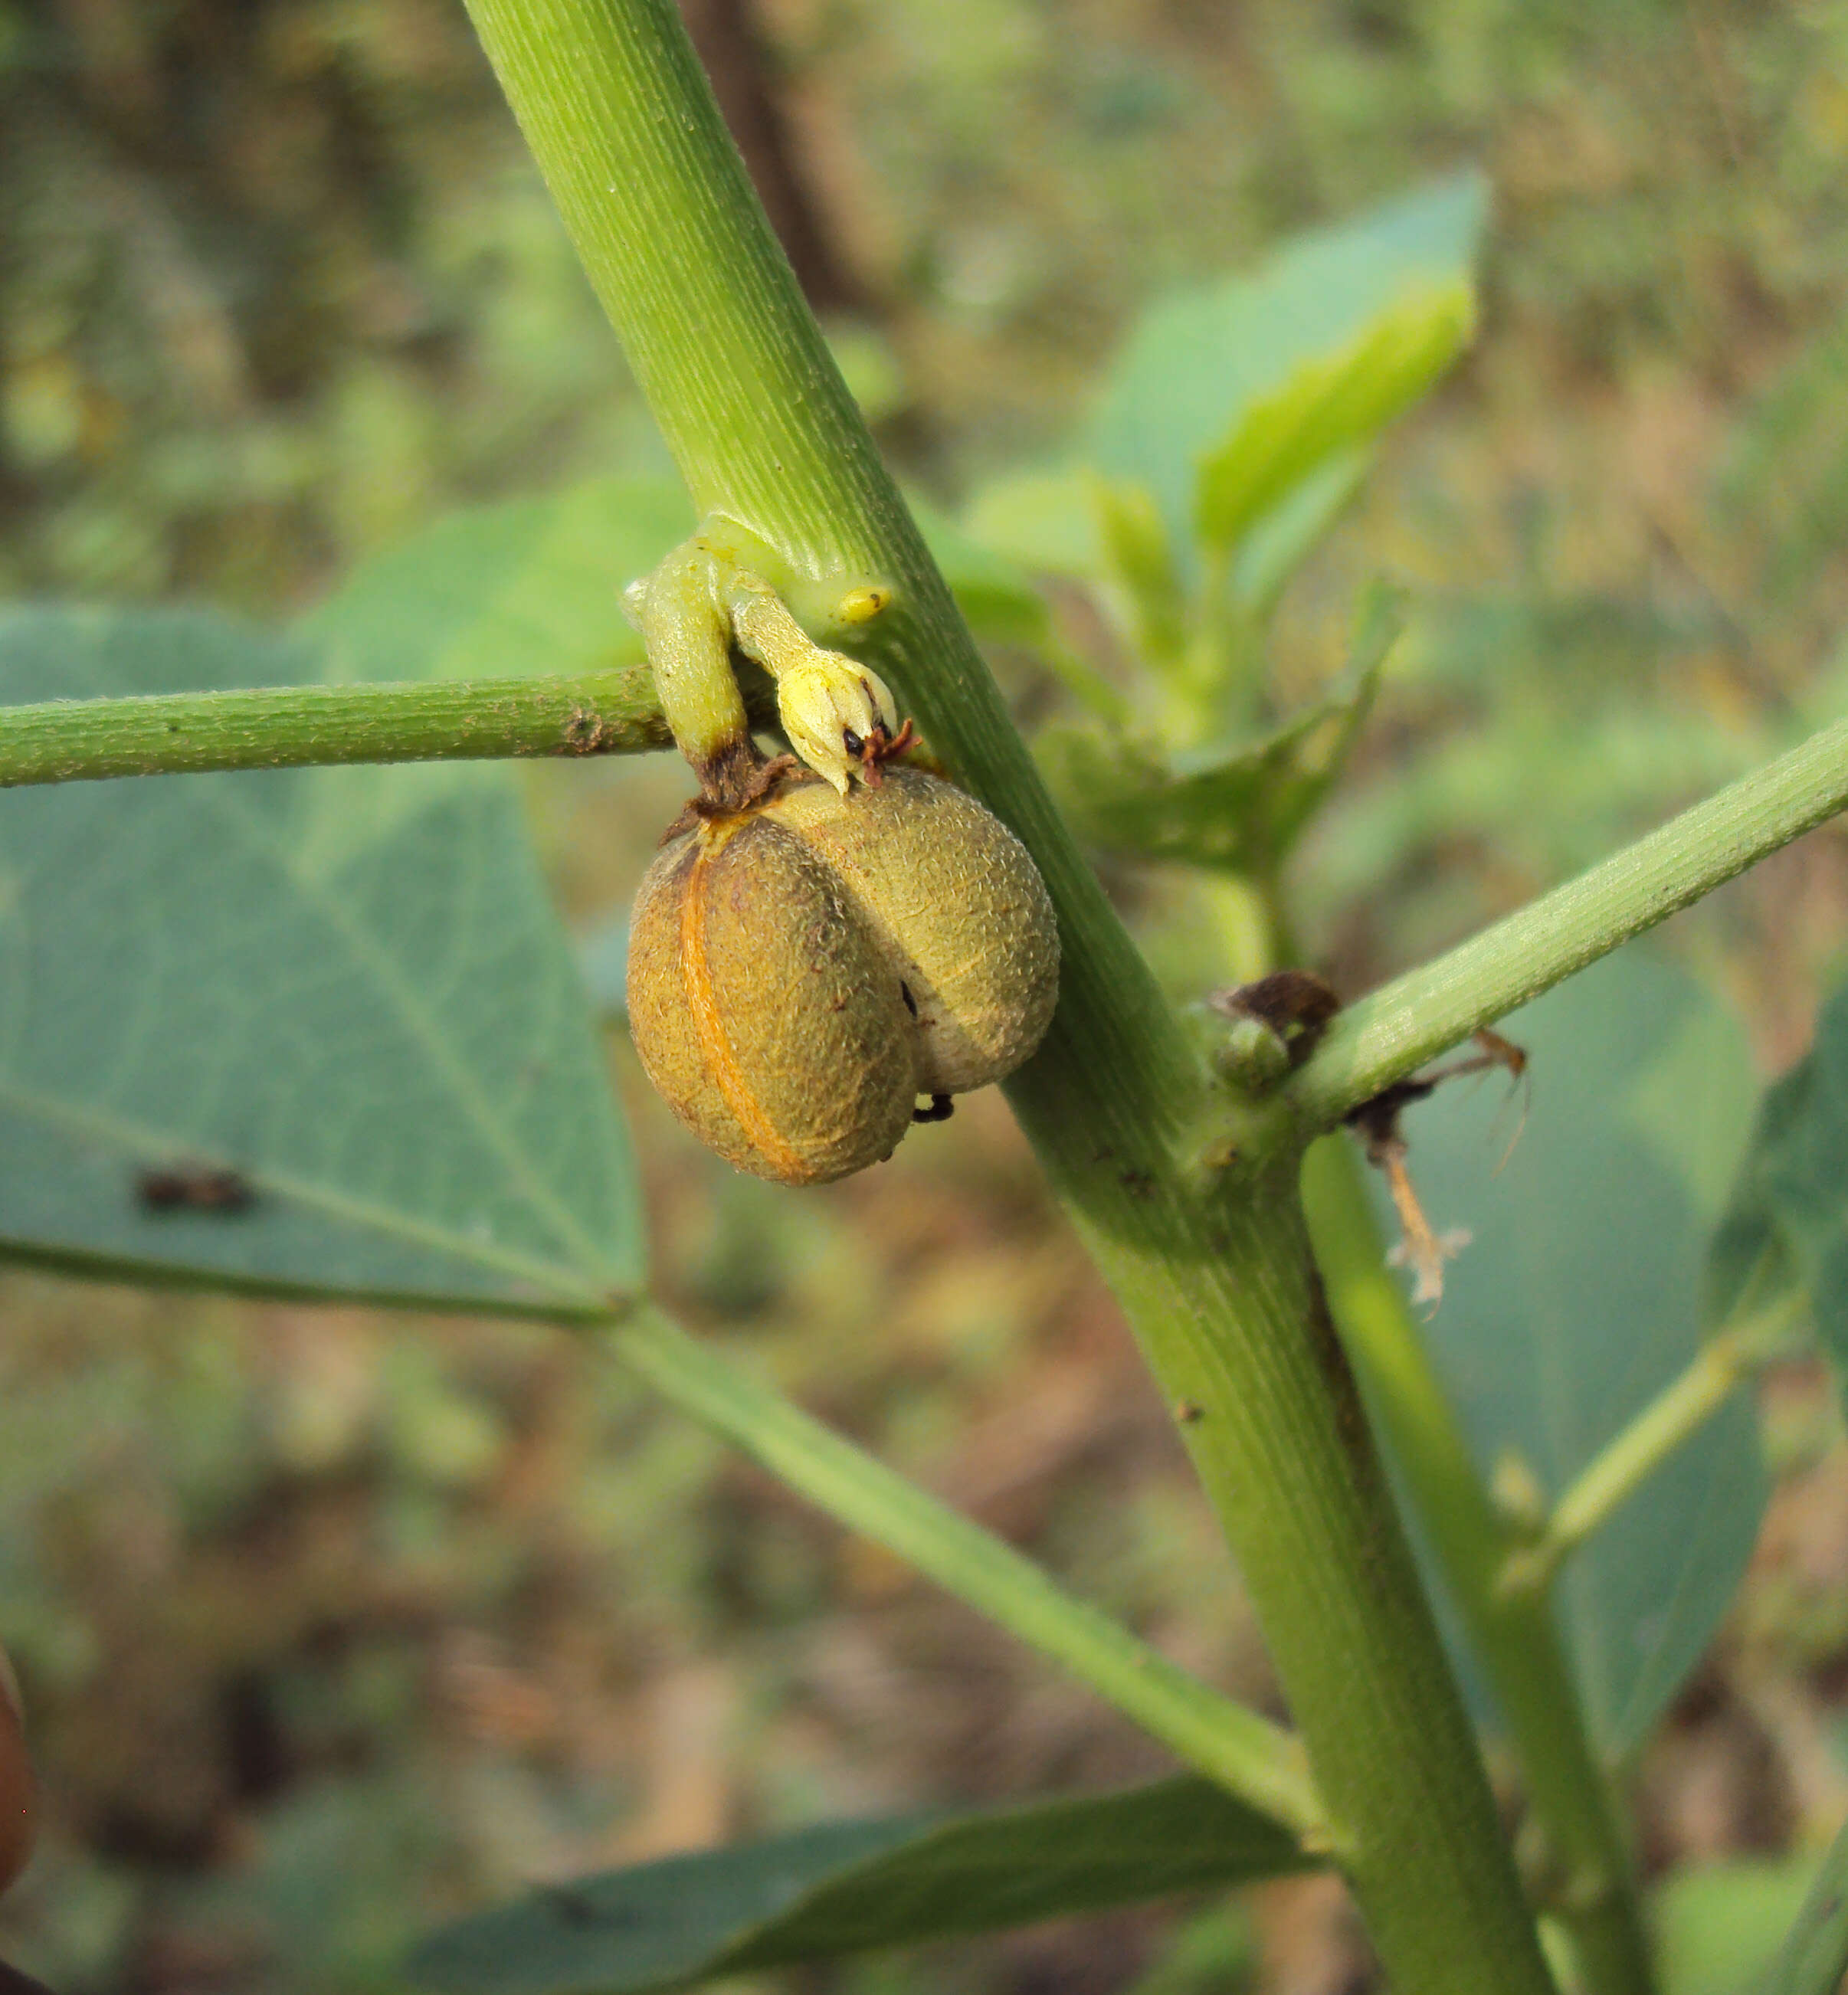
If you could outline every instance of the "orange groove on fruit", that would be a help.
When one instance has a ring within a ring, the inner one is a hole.
[[[747,1138],[787,1181],[800,1182],[810,1175],[802,1159],[775,1128],[740,1069],[720,1017],[711,980],[705,943],[705,914],[710,859],[726,840],[723,835],[702,845],[691,866],[680,909],[680,953],[688,998],[701,1052],[709,1071]]]

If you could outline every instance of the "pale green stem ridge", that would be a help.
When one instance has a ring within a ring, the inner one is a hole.
[[[1241,1173],[1201,1178],[1176,1156],[1205,1085],[1197,1059],[1063,824],[775,248],[670,0],[469,0],[476,24],[702,515],[723,513],[768,542],[797,576],[890,581],[892,604],[868,629],[865,647],[955,777],[1017,831],[1036,860],[1060,915],[1063,964],[1060,1008],[1039,1052],[1008,1084],[1015,1111],[1135,1328],[1170,1405],[1189,1409],[1180,1432],[1239,1561],[1352,1883],[1389,1977],[1409,1995],[1537,1995],[1551,1986],[1477,1751],[1314,1278],[1289,1145]]]
[[[1848,806],[1848,721],[1839,722],[1434,961],[1407,973],[1337,1015],[1321,1045],[1284,1091],[1288,1106],[1307,1130],[1333,1127],[1346,1113],[1480,1028],[1492,1023],[1630,939],[1688,905]]]
[[[1297,1833],[1310,1853],[1327,1853],[1328,1828],[1300,1746],[1288,1732],[1205,1685],[1101,1612],[1067,1594],[1042,1569],[991,1534],[854,1446],[678,1328],[657,1309],[644,1307],[612,1331],[613,1345],[623,1361],[677,1406],[724,1435],[832,1516],[878,1543],[1032,1646],[1057,1660],[1168,1746],[1181,1760]]]
[[[638,753],[673,746],[651,672],[639,666],[553,677],[265,687],[139,697],[64,701],[0,706],[0,788],[118,777],[314,765]]]
[[[1585,1541],[1723,1406],[1739,1386],[1780,1353],[1808,1306],[1805,1296],[1794,1291],[1785,1300],[1714,1333],[1687,1366],[1582,1469],[1559,1497],[1539,1538],[1510,1554],[1499,1584],[1505,1595],[1544,1592],[1569,1555]]]

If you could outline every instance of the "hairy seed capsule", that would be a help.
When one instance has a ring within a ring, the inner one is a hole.
[[[897,974],[840,878],[802,839],[761,812],[702,823],[665,846],[643,881],[633,917],[628,979],[628,1011],[636,1048],[650,1078],[682,1121],[729,1162],[760,1176],[796,1185],[840,1178],[888,1155],[906,1131],[918,1091],[913,1039]]]
[[[888,764],[877,787],[856,786],[844,797],[823,782],[797,783],[764,805],[764,817],[799,837],[832,869],[864,914],[885,959],[902,986],[915,1025],[916,1087],[925,1094],[949,1095],[981,1087],[1011,1073],[1036,1049],[1050,1020],[1058,994],[1059,942],[1050,898],[1026,850],[994,816],[961,790],[925,772]]]

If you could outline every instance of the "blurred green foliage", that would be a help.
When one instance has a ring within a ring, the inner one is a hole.
[[[1733,1995],[1733,1991],[1757,1986],[1798,1914],[1816,1867],[1813,1859],[1800,1856],[1781,1859],[1745,1859],[1688,1870],[1670,1881],[1657,1895],[1654,1909],[1662,1950],[1665,1995]]]
[[[5,334],[0,403],[10,534],[0,575],[12,589],[147,597],[180,590],[266,609],[296,600],[456,496],[629,462],[652,447],[638,402],[460,12],[428,0],[378,8],[218,1],[175,9],[112,1],[91,9],[9,3],[3,38]]]
[[[1290,864],[1300,942],[1352,989],[1419,955],[1839,709],[1848,534],[1848,10],[1837,5],[1410,0],[1094,0],[1061,11],[992,0],[767,0],[761,15],[818,201],[877,307],[852,350],[1022,715],[1111,740],[1142,660],[1181,640],[1173,494],[1035,473],[1084,434],[1099,370],[1145,306],[1431,175],[1473,166],[1490,191],[1478,347],[1365,483],[1338,427],[1312,480],[1246,538],[1231,589],[1274,620],[1215,724],[1179,713],[1137,752],[1173,776],[1180,751],[1240,748],[1331,697],[1363,579],[1406,583],[1413,613],[1345,783]],[[63,1990],[386,1990],[410,1933],[520,1883],[834,1814],[1131,1777],[1153,1770],[1141,1743],[874,1552],[851,1545],[551,1334],[75,1288],[12,1276],[0,1358],[0,1627],[21,1664],[49,1792],[46,1848],[0,1920],[10,1950]],[[502,670],[545,646],[627,643],[620,622],[560,621],[560,575],[596,574],[596,502],[559,537],[529,496],[620,476],[675,502],[655,440],[457,9],[434,0],[4,1],[0,35],[0,589],[311,613],[362,672],[456,669],[435,612],[455,611]],[[667,1289],[692,1320],[747,1335],[791,1389],[1013,1535],[1216,1679],[1262,1695],[1264,1664],[1212,1532],[1096,1285],[1073,1261],[999,1106],[979,1101],[878,1176],[796,1204],[715,1167],[667,1124],[619,1052]],[[785,1985],[850,1991],[1150,1988],[1205,1993],[1253,1972],[1245,1929],[1207,1914],[1163,1965],[1147,1921],[847,1968]],[[1822,840],[1680,931],[1682,953],[1741,994],[1761,1050],[1792,1052],[1844,896],[1838,849]],[[666,767],[527,783],[538,837],[573,916],[592,928],[618,912],[685,779]],[[1117,855],[1110,875],[1176,987],[1191,994],[1234,967],[1231,883]],[[1838,1613],[1788,1668],[1774,1629],[1706,1697],[1826,1709],[1848,1633]],[[352,568],[471,500],[528,508],[531,565],[489,572],[459,520],[330,595]],[[1654,1788],[1651,1859],[1673,1863],[1696,1837]],[[430,609],[393,623],[363,592],[397,558],[394,615],[420,585]],[[1848,1571],[1810,1552],[1791,1582],[1822,1596]],[[1720,1838],[1763,1839],[1750,1798]]]

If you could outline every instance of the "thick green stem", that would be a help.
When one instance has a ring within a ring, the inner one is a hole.
[[[143,697],[46,702],[0,707],[0,788],[132,775],[322,764],[633,753],[673,747],[651,673],[644,667],[552,678],[275,687]]]
[[[1313,1145],[1304,1162],[1304,1188],[1316,1248],[1339,1331],[1499,1708],[1525,1777],[1531,1808],[1561,1876],[1554,1897],[1586,1988],[1598,1995],[1644,1995],[1653,1978],[1632,1863],[1610,1785],[1595,1754],[1545,1589],[1513,1594],[1502,1584],[1510,1554],[1520,1541],[1492,1502],[1398,1282],[1388,1269],[1352,1144],[1342,1135]]]
[[[1619,946],[1686,906],[1848,806],[1848,719],[1836,723],[1434,961],[1406,973],[1339,1013],[1318,1049],[1286,1090],[1290,1107],[1305,1128],[1316,1132],[1334,1126],[1348,1111],[1482,1026],[1490,1025]]]
[[[657,1310],[642,1308],[611,1333],[620,1358],[673,1403],[733,1441],[829,1514],[877,1541],[1032,1646],[1056,1659],[1167,1745],[1182,1760],[1296,1831],[1312,1849],[1324,1845],[1328,1830],[1301,1746],[1287,1732],[1207,1688],[1107,1617],[1067,1595],[1035,1564],[830,1430],[685,1333]]]
[[[1311,1265],[1292,1155],[1280,1150],[1238,1179],[1201,1177],[1179,1159],[1202,1080],[1177,1025],[1064,829],[775,249],[669,0],[470,0],[477,26],[699,510],[740,520],[802,575],[890,579],[895,597],[864,643],[946,764],[1023,836],[1060,910],[1064,966],[1060,1010],[1043,1049],[1009,1086],[1015,1111],[1142,1341],[1237,1554],[1329,1811],[1334,1840],[1391,1978],[1405,1995],[1537,1995],[1550,1986],[1466,1718],[1447,1667]]]

